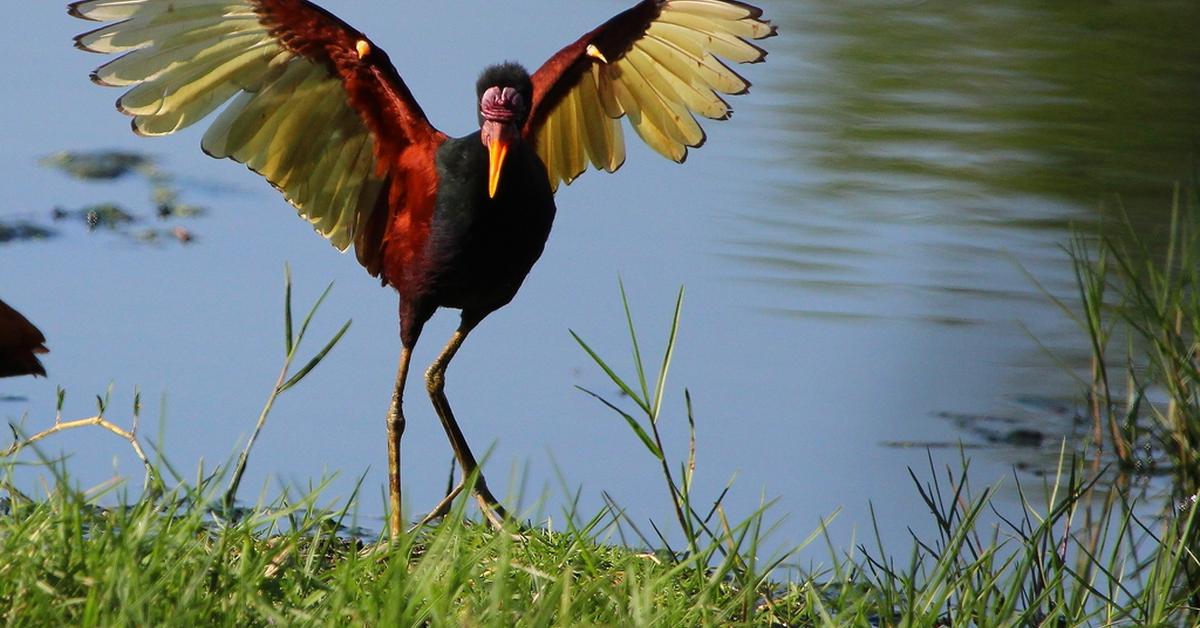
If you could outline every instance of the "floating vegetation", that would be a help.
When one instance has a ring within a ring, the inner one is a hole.
[[[173,176],[161,168],[153,157],[142,153],[112,150],[94,151],[63,151],[41,158],[40,164],[58,170],[74,178],[91,182],[106,182],[130,176],[143,177],[151,187],[149,196],[152,215],[161,221],[196,218],[205,214],[208,209],[180,200],[181,192],[175,185]],[[150,244],[171,240],[186,244],[196,241],[196,235],[192,229],[180,225],[134,229],[135,226],[150,219],[150,212],[143,214],[127,209],[125,205],[116,202],[104,201],[73,209],[55,207],[49,213],[54,222],[73,221],[84,225],[89,232],[100,230],[124,236],[135,242]],[[52,231],[26,223],[27,230],[23,233],[53,235]],[[0,224],[0,237],[5,233]],[[24,240],[36,236],[24,235]]]
[[[156,210],[156,214],[160,219],[165,220],[172,218],[192,218],[201,216],[207,213],[207,208],[199,206],[182,203],[160,203]]]
[[[31,222],[23,221],[12,223],[0,222],[0,244],[13,241],[44,240],[54,237],[58,234],[54,231]]]
[[[57,169],[75,178],[86,180],[115,180],[134,173],[153,178],[160,174],[152,158],[145,154],[111,150],[100,151],[61,151],[42,158],[38,162],[44,166]]]
[[[196,238],[193,232],[182,226],[177,226],[171,229],[156,229],[152,228],[140,230],[132,235],[137,240],[144,243],[155,243],[163,240],[172,238],[178,241],[182,244],[191,244]]]
[[[68,210],[57,207],[52,210],[51,215],[55,221],[75,220],[84,223],[90,231],[98,229],[118,230],[128,225],[138,222],[137,218],[115,203],[98,203],[75,210]]]

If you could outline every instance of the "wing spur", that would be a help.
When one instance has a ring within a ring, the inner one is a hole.
[[[99,84],[129,88],[117,102],[117,109],[131,117],[134,131],[143,135],[165,135],[194,124],[229,102],[204,134],[202,148],[213,157],[235,159],[266,178],[331,244],[343,251],[354,243],[359,261],[377,276],[389,196],[401,196],[414,175],[403,156],[406,150],[435,146],[446,138],[432,127],[385,54],[360,33],[331,14],[304,0],[84,0],[70,4],[69,13],[84,19],[112,23],[76,37],[76,46],[89,51],[122,55],[98,68],[91,77]]]
[[[700,147],[706,136],[693,114],[716,120],[728,119],[733,112],[721,95],[746,94],[751,84],[723,63],[718,56],[740,64],[763,62],[767,53],[749,41],[771,38],[777,31],[757,7],[731,0],[644,0],[558,52],[534,74],[534,105],[524,133],[535,141],[538,152],[546,164],[554,190],[562,180],[569,184],[586,170],[588,162],[600,170],[614,172],[625,162],[625,147],[620,117],[626,117],[637,135],[655,151],[679,163],[686,159],[689,147]]]

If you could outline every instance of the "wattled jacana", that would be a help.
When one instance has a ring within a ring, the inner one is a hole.
[[[625,162],[622,116],[649,147],[679,163],[706,139],[693,114],[721,121],[733,113],[719,94],[744,94],[751,85],[716,57],[747,64],[762,61],[767,53],[749,42],[776,34],[758,8],[731,0],[644,0],[556,53],[532,75],[512,62],[485,69],[477,84],[480,131],[453,140],[433,127],[385,53],[369,39],[320,7],[303,0],[83,0],[69,5],[72,16],[110,23],[75,38],[78,48],[122,55],[93,72],[95,83],[129,88],[116,104],[139,135],[166,135],[193,124],[229,102],[205,133],[201,146],[210,156],[233,158],[266,178],[340,251],[353,245],[360,264],[399,293],[402,350],[388,420],[390,527],[393,534],[401,532],[400,440],[405,426],[402,401],[411,353],[423,326],[439,306],[461,309],[461,325],[425,375],[428,391],[466,480],[478,467],[444,394],[444,371],[470,331],[486,316],[511,300],[542,251],[555,214],[554,195],[560,182],[571,182],[591,165],[612,173]],[[479,473],[474,488],[484,514],[497,526],[504,512]],[[446,499],[429,514],[436,517],[449,506]]]

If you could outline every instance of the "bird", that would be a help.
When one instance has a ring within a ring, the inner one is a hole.
[[[27,375],[46,376],[44,368],[37,355],[47,353],[46,340],[42,332],[23,315],[0,300],[0,377],[7,377]]]
[[[426,388],[463,475],[462,481],[421,523],[443,515],[470,480],[476,501],[492,526],[500,526],[508,514],[489,489],[445,395],[445,372],[470,332],[488,315],[511,301],[542,252],[556,214],[556,193],[590,168],[613,173],[625,163],[624,119],[645,145],[679,164],[707,138],[696,117],[725,121],[733,111],[724,96],[748,93],[751,84],[726,63],[759,63],[768,53],[754,42],[778,34],[760,8],[734,0],[642,0],[561,49],[532,73],[515,61],[486,67],[475,84],[478,131],[453,139],[433,126],[385,51],[360,31],[308,0],[81,0],[68,5],[70,15],[105,24],[74,38],[78,49],[117,56],[92,72],[93,83],[126,89],[115,104],[141,136],[168,135],[197,123],[223,107],[202,136],[201,147],[210,157],[235,159],[266,179],[324,237],[342,252],[351,248],[366,271],[399,294],[400,359],[386,419],[388,459],[388,525],[393,536],[401,534],[401,442],[406,424],[403,401],[412,352],[424,325],[439,307],[461,310],[460,325],[425,373]]]

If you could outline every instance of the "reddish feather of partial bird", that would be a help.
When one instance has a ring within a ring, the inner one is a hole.
[[[45,371],[36,354],[49,352],[45,345],[45,337],[28,319],[0,300],[0,377],[6,377],[24,375],[45,375]]]

